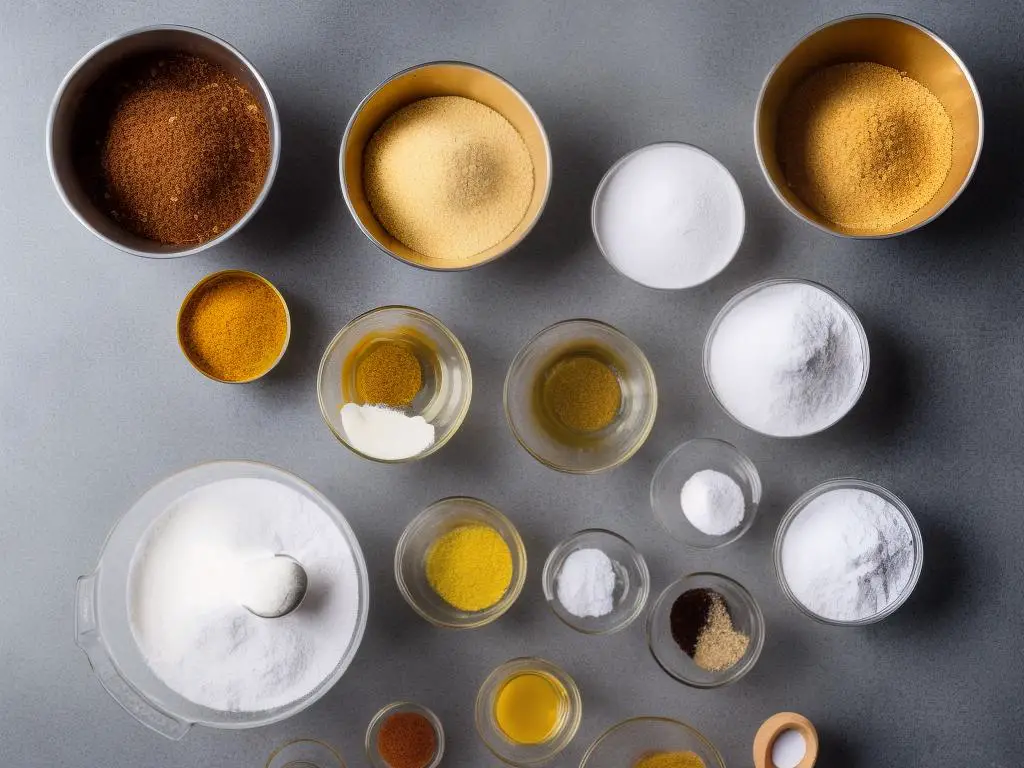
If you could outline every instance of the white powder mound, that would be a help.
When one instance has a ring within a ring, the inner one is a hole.
[[[379,405],[360,405],[349,403],[342,407],[340,412],[343,430],[351,445],[361,452],[374,458],[386,460],[401,460],[416,456],[434,444],[436,428],[421,416],[410,416],[400,411]]]
[[[357,626],[358,578],[354,555],[328,513],[297,491],[267,479],[244,478],[214,482],[183,496],[150,526],[133,556],[129,576],[128,607],[133,636],[153,672],[173,690],[194,703],[222,711],[261,711],[289,704],[309,694],[333,672],[350,643]],[[302,564],[309,578],[307,597],[295,612],[278,619],[257,618],[238,603],[238,571],[247,561],[286,552]]]
[[[690,477],[682,487],[680,495],[681,508],[688,521],[698,530],[707,535],[714,536],[722,536],[736,529],[742,521],[746,505],[742,489],[736,481],[728,475],[714,470],[700,470]]]
[[[595,228],[606,257],[616,269],[634,281],[650,287],[665,289],[682,289],[705,282],[724,269],[734,256],[743,238],[745,215],[741,193],[734,179],[716,159],[696,147],[678,144],[661,144],[640,150],[626,159],[605,183],[595,211]]]
[[[577,617],[601,617],[611,613],[614,608],[614,597],[616,581],[615,564],[603,551],[593,548],[586,548],[574,551],[566,557],[557,576],[556,587],[558,600],[569,613]]]
[[[909,525],[896,507],[875,493],[854,489],[837,489],[818,496],[799,513],[788,528],[782,544],[781,558],[783,574],[794,596],[814,613],[829,619],[844,621],[867,619],[881,612],[899,597],[910,581],[916,562],[914,542]]]
[[[867,362],[852,316],[831,295],[817,287],[799,283],[781,283],[760,289],[733,307],[722,320],[711,342],[709,372],[714,391],[727,410],[741,423],[761,433],[782,437],[800,436],[820,431],[842,417],[855,404]]]

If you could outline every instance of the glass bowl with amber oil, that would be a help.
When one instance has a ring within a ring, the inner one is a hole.
[[[384,306],[354,318],[335,335],[322,356],[318,377],[318,398],[323,419],[337,439],[359,456],[382,463],[400,463],[421,459],[440,449],[455,434],[468,412],[472,393],[472,378],[469,360],[461,343],[441,321],[420,309],[403,306]]]
[[[504,386],[504,406],[509,425],[518,442],[538,461],[558,471],[580,474],[595,474],[623,464],[642,446],[653,426],[657,408],[657,389],[653,371],[643,352],[623,333],[603,322],[586,318],[562,321],[541,331],[518,352],[509,369]]]

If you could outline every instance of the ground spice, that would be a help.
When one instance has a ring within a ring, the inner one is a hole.
[[[422,99],[396,112],[383,123],[368,143],[363,158],[364,190],[376,218],[391,235],[414,251],[428,257],[445,260],[466,260],[504,240],[522,222],[533,196],[533,162],[523,139],[507,119],[491,108],[467,98],[448,96]]]
[[[846,229],[883,231],[894,227],[928,204],[945,181],[952,163],[953,127],[949,116],[935,94],[905,74],[880,64],[865,62],[831,65],[813,73],[797,87],[782,108],[776,151],[790,186],[805,203],[834,225]]]
[[[514,675],[504,682],[496,698],[494,716],[501,731],[511,740],[519,744],[533,745],[547,742],[556,731],[564,709],[567,693],[560,682],[544,674],[529,672]]]
[[[593,432],[607,427],[616,417],[621,406],[622,394],[618,378],[608,365],[589,355],[575,355],[561,359],[547,372],[542,386],[544,403],[557,420],[568,429],[579,432]]]
[[[182,311],[178,329],[180,342],[185,353],[196,366],[208,375],[219,380],[237,382],[255,378],[268,370],[278,359],[287,337],[288,323],[284,304],[276,292],[262,280],[249,275],[225,275],[203,286],[194,294]]]
[[[426,557],[426,576],[431,588],[446,602],[458,610],[470,612],[485,610],[499,602],[511,584],[513,565],[510,547],[496,530],[487,525],[474,523],[459,526],[446,533],[431,544]]]
[[[360,360],[355,372],[355,384],[357,395],[363,404],[384,405],[396,408],[404,408],[410,405],[423,386],[423,377],[420,363],[414,352],[406,345],[395,341],[383,340],[374,344]]]
[[[710,589],[693,589],[682,593],[673,603],[670,613],[670,629],[674,640],[687,655],[692,657],[698,666],[708,671],[718,672],[723,671],[737,663],[745,654],[750,641],[748,636],[734,629],[726,602],[720,594]]]
[[[173,245],[200,244],[216,237],[237,222],[250,209],[263,187],[271,159],[269,130],[263,110],[251,92],[224,69],[204,59],[180,53],[162,52],[128,58],[103,75],[85,96],[76,121],[76,160],[81,178],[93,202],[123,228],[142,237]]]
[[[390,768],[425,768],[433,759],[437,750],[437,737],[434,727],[426,717],[416,712],[399,712],[389,716],[382,724],[378,733],[377,746],[378,752]]]
[[[704,761],[695,753],[687,751],[679,752],[656,752],[645,755],[636,762],[634,768],[706,768]]]

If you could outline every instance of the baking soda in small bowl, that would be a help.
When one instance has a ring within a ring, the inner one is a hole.
[[[592,207],[592,228],[599,247],[611,266],[627,277],[645,286],[661,289],[680,289],[695,286],[712,278],[727,266],[739,248],[745,229],[745,211],[739,187],[727,169],[716,159],[701,149],[682,143],[658,143],[633,151],[612,166],[600,183]]]

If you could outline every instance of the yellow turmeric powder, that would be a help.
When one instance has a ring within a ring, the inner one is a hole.
[[[496,530],[484,524],[473,523],[458,526],[438,538],[429,548],[426,558],[426,574],[429,585],[443,600],[458,610],[470,612],[485,610],[499,602],[511,584],[513,567],[511,551],[507,543]]]
[[[250,380],[261,375],[274,365],[280,355],[287,338],[288,324],[285,305],[275,290],[259,277],[242,273],[229,273],[212,280],[194,293],[182,310],[178,326],[179,339],[184,352],[197,368],[211,377],[222,381],[239,382]]]
[[[678,752],[655,752],[646,754],[637,761],[634,768],[706,768],[704,761],[695,753],[688,751]]]

